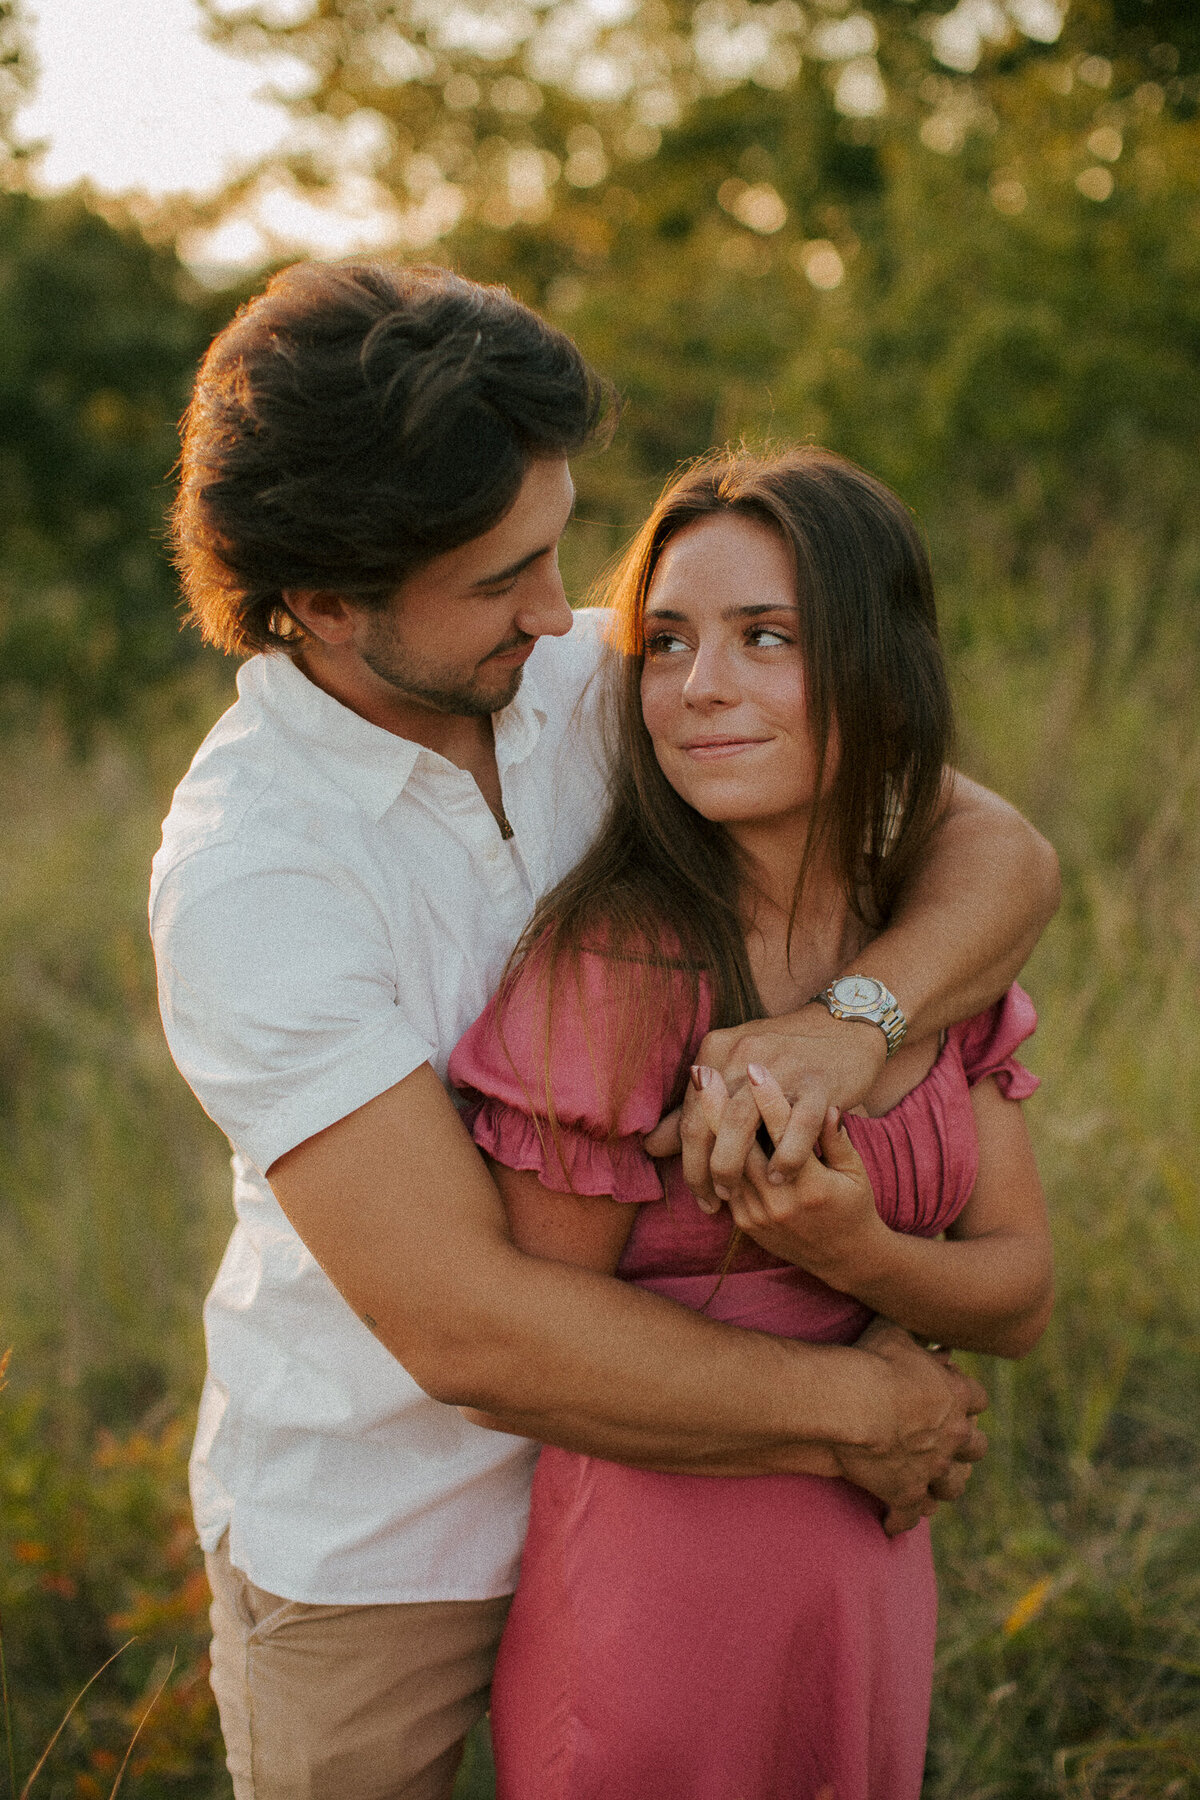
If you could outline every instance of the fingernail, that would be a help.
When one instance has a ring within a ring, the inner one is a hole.
[[[714,1191],[722,1202],[727,1202],[730,1196],[730,1190],[721,1184],[714,1183]]]
[[[842,1115],[840,1109],[833,1107],[830,1110],[835,1131],[840,1130],[842,1123]]]
[[[690,1076],[693,1087],[698,1091],[702,1091],[710,1084],[712,1077],[712,1070],[707,1065],[691,1065]]]
[[[767,1078],[768,1071],[761,1065],[750,1063],[747,1067],[747,1076],[749,1081],[756,1086],[762,1085]]]
[[[785,1177],[781,1171],[773,1169],[768,1171],[768,1182],[773,1185],[783,1185],[785,1181]]]
[[[697,1203],[701,1211],[708,1216],[713,1216],[719,1208],[712,1205],[706,1200],[697,1197]]]

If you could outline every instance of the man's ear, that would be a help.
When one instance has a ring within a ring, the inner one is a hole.
[[[331,647],[343,646],[352,638],[358,619],[358,613],[341,595],[331,590],[291,588],[282,591],[282,598],[289,610],[305,632]]]

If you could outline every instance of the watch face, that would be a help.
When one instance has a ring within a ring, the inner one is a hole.
[[[831,994],[838,1005],[857,1009],[873,1007],[882,999],[885,991],[879,982],[866,976],[855,975],[841,978],[832,984]]]

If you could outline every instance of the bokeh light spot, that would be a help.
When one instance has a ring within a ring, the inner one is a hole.
[[[1110,126],[1101,126],[1092,132],[1087,139],[1087,147],[1092,155],[1104,161],[1113,162],[1119,159],[1123,149],[1123,138],[1120,131]]]
[[[1010,216],[1014,216],[1024,211],[1028,202],[1027,190],[1020,181],[1012,177],[1000,177],[993,180],[989,189],[990,198],[998,211]]]
[[[814,239],[797,245],[790,254],[790,259],[813,287],[821,291],[831,291],[840,285],[846,274],[843,259],[836,246],[828,239]]]
[[[1076,187],[1085,197],[1095,202],[1105,202],[1114,191],[1115,182],[1111,170],[1100,165],[1094,165],[1083,170],[1076,178]]]

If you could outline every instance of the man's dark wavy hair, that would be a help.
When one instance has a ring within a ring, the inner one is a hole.
[[[300,263],[284,270],[215,338],[201,367],[182,427],[181,486],[172,514],[172,538],[190,615],[207,640],[232,653],[295,647],[303,634],[283,599],[289,588],[330,590],[363,607],[382,607],[416,568],[492,528],[512,506],[531,459],[572,454],[606,435],[616,411],[612,391],[587,365],[572,342],[502,288],[481,286],[441,268],[370,263]]]

